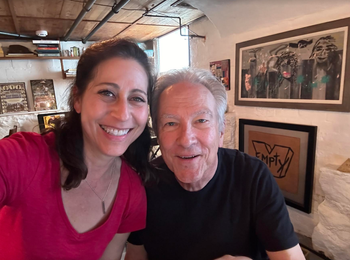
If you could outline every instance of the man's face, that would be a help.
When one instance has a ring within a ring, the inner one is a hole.
[[[183,188],[187,190],[193,191],[202,189],[210,180],[214,176],[217,166],[217,155],[218,147],[222,146],[223,138],[223,133],[219,132],[218,122],[215,99],[208,89],[199,84],[194,84],[187,82],[181,82],[167,88],[160,96],[158,115],[158,137],[162,155],[166,164],[175,175],[178,181]]]

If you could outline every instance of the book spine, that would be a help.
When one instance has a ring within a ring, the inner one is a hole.
[[[38,53],[38,57],[58,57],[61,55],[58,53]]]
[[[33,40],[32,43],[35,44],[59,44],[59,41],[57,40]]]
[[[37,50],[59,50],[59,48],[57,47],[38,47]]]

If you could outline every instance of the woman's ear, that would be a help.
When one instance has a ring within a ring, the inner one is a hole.
[[[78,90],[76,86],[73,86],[73,90],[72,88],[73,93],[74,107],[75,111],[79,114],[81,113],[81,97],[78,97]]]

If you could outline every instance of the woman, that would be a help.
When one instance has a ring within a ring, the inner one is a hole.
[[[137,45],[129,41],[113,39],[92,45],[85,52],[78,62],[77,75],[69,99],[70,112],[65,121],[56,125],[55,129],[43,135],[32,133],[18,133],[0,141],[0,250],[2,259],[120,259],[129,232],[145,228],[146,205],[145,192],[140,180],[147,181],[150,177],[148,158],[150,147],[150,133],[147,125],[148,117],[148,98],[153,82],[147,57]]]

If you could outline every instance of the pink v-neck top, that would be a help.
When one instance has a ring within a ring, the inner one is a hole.
[[[73,259],[95,260],[101,257],[106,247],[116,233],[126,233],[144,228],[146,217],[146,195],[139,176],[123,161],[121,168],[120,179],[115,201],[110,214],[104,223],[94,229],[84,233],[78,233],[72,226],[65,212],[61,195],[59,163],[59,158],[55,148],[55,137],[53,133],[42,136],[37,133],[16,133],[9,138],[0,140],[0,258],[16,260],[23,259],[62,259],[66,260]]]

